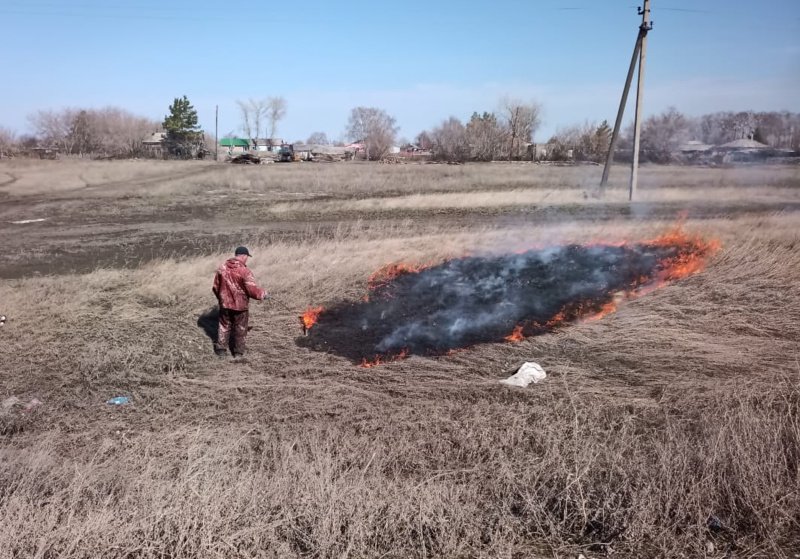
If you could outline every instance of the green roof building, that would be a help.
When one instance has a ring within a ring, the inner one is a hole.
[[[220,141],[220,146],[232,148],[236,147],[245,148],[249,148],[250,144],[249,140],[241,138],[222,138]]]

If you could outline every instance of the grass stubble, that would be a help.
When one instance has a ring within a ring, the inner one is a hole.
[[[462,228],[428,224],[426,228],[345,224],[328,234],[255,246],[251,268],[280,302],[254,306],[250,364],[217,363],[196,319],[211,307],[210,280],[221,255],[155,260],[134,269],[99,269],[87,274],[19,278],[0,281],[0,300],[10,322],[0,332],[0,376],[4,396],[37,397],[45,403],[30,414],[0,415],[0,557],[568,557],[576,555],[630,557],[792,557],[800,545],[800,256],[795,212],[687,221],[686,229],[721,240],[723,247],[703,272],[627,303],[604,320],[571,326],[515,344],[487,344],[436,359],[416,357],[369,370],[355,367],[342,358],[297,347],[298,315],[307,306],[361,297],[370,273],[389,261],[429,262],[463,254],[514,250],[526,244],[648,238],[670,226],[655,220]],[[497,381],[528,359],[541,363],[550,375],[544,383],[522,390],[500,386]],[[104,400],[120,394],[132,397],[132,405],[111,408]]]

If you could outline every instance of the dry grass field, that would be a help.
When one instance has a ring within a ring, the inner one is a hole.
[[[43,402],[29,413],[16,406],[0,412],[0,557],[78,558],[459,557],[797,557],[800,542],[800,169],[784,167],[729,169],[645,167],[636,203],[626,202],[626,168],[614,169],[611,189],[602,201],[590,195],[602,169],[596,167],[555,168],[525,164],[439,165],[296,164],[243,167],[193,162],[0,161],[0,313],[9,317],[0,331],[0,397]],[[703,271],[622,305],[616,313],[513,343],[484,344],[437,358],[416,356],[365,370],[336,355],[304,346],[297,316],[307,307],[363,298],[369,275],[387,262],[436,262],[465,254],[501,253],[552,244],[649,239],[672,227],[681,214],[685,230],[722,243]],[[248,244],[255,255],[249,266],[275,300],[252,304],[249,363],[216,360],[203,326],[215,302],[209,289],[215,268],[237,244]],[[537,361],[549,374],[545,381],[521,390],[497,383],[525,361]],[[129,405],[106,405],[113,396],[130,396]]]

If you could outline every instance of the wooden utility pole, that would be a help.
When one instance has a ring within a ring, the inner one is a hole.
[[[218,161],[218,149],[219,145],[218,140],[218,105],[215,105],[215,161]]]
[[[644,0],[644,7],[639,9],[638,14],[644,16],[637,37],[620,103],[600,185],[600,195],[604,194],[608,180],[610,168],[612,164],[621,127],[624,112],[634,71],[638,61],[639,71],[637,86],[637,124],[639,119],[643,86],[643,72],[644,54],[647,32],[652,29],[652,24],[649,19],[650,9],[650,0]],[[633,168],[636,170],[637,176],[631,178],[631,190],[628,199],[632,199],[635,182],[638,178],[638,155],[639,129],[635,123],[634,154]]]

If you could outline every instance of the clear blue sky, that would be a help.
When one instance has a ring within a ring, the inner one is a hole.
[[[381,107],[397,118],[401,135],[410,138],[452,115],[466,120],[473,111],[495,110],[502,95],[540,102],[543,107],[543,123],[536,139],[543,140],[561,126],[602,119],[613,121],[640,19],[635,0],[435,0],[431,2],[329,1],[217,2],[196,1],[0,0],[0,32],[3,42],[0,124],[21,133],[28,130],[26,114],[44,108],[118,106],[161,121],[172,99],[185,93],[197,108],[203,127],[213,133],[215,104],[220,108],[220,135],[241,129],[235,100],[282,95],[289,105],[277,134],[291,141],[305,138],[313,131],[324,131],[332,140],[342,136],[350,109],[360,105]],[[672,105],[692,116],[720,110],[800,110],[800,0],[652,0],[653,31],[649,34],[644,112],[653,115]]]

